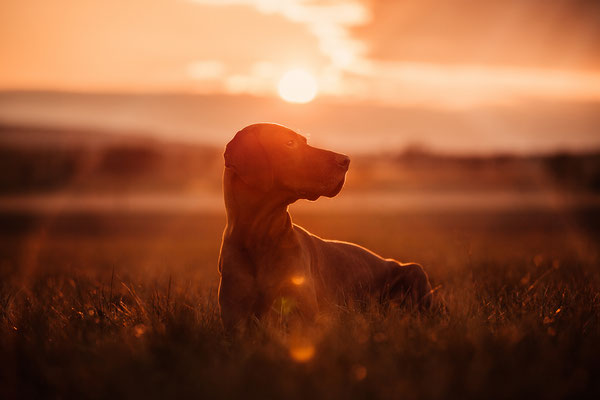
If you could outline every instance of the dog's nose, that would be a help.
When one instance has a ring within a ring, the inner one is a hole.
[[[350,159],[348,156],[341,154],[336,154],[336,161],[338,165],[344,168],[348,168],[348,167],[350,163]]]

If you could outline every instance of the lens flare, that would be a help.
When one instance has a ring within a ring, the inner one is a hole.
[[[310,360],[314,357],[315,351],[315,346],[309,343],[300,344],[294,345],[290,347],[290,355],[295,361],[300,362],[306,362]]]
[[[305,277],[300,275],[299,275],[291,277],[291,280],[294,285],[299,286],[305,283]]]

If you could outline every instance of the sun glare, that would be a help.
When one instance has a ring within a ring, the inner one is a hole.
[[[305,281],[305,277],[303,276],[293,276],[291,279],[292,283],[297,286],[303,285]]]
[[[315,351],[315,347],[309,343],[298,345],[290,346],[290,355],[295,361],[300,362],[306,362],[313,358]]]
[[[301,69],[294,69],[285,73],[279,82],[278,89],[280,96],[286,101],[294,103],[307,103],[313,100],[317,93],[317,84],[315,78],[309,73]]]

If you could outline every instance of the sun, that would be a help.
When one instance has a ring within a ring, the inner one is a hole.
[[[317,84],[315,78],[309,73],[302,69],[293,69],[286,72],[279,81],[278,88],[279,94],[284,101],[295,103],[307,103],[313,100],[317,93]]]

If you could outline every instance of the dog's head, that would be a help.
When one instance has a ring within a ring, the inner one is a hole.
[[[239,131],[227,145],[224,155],[226,168],[232,169],[245,184],[263,192],[279,191],[293,198],[302,198],[314,200],[321,196],[332,197],[339,193],[343,185],[350,161],[346,155],[316,148],[308,145],[306,138],[283,126],[269,123],[260,123],[251,125]]]

